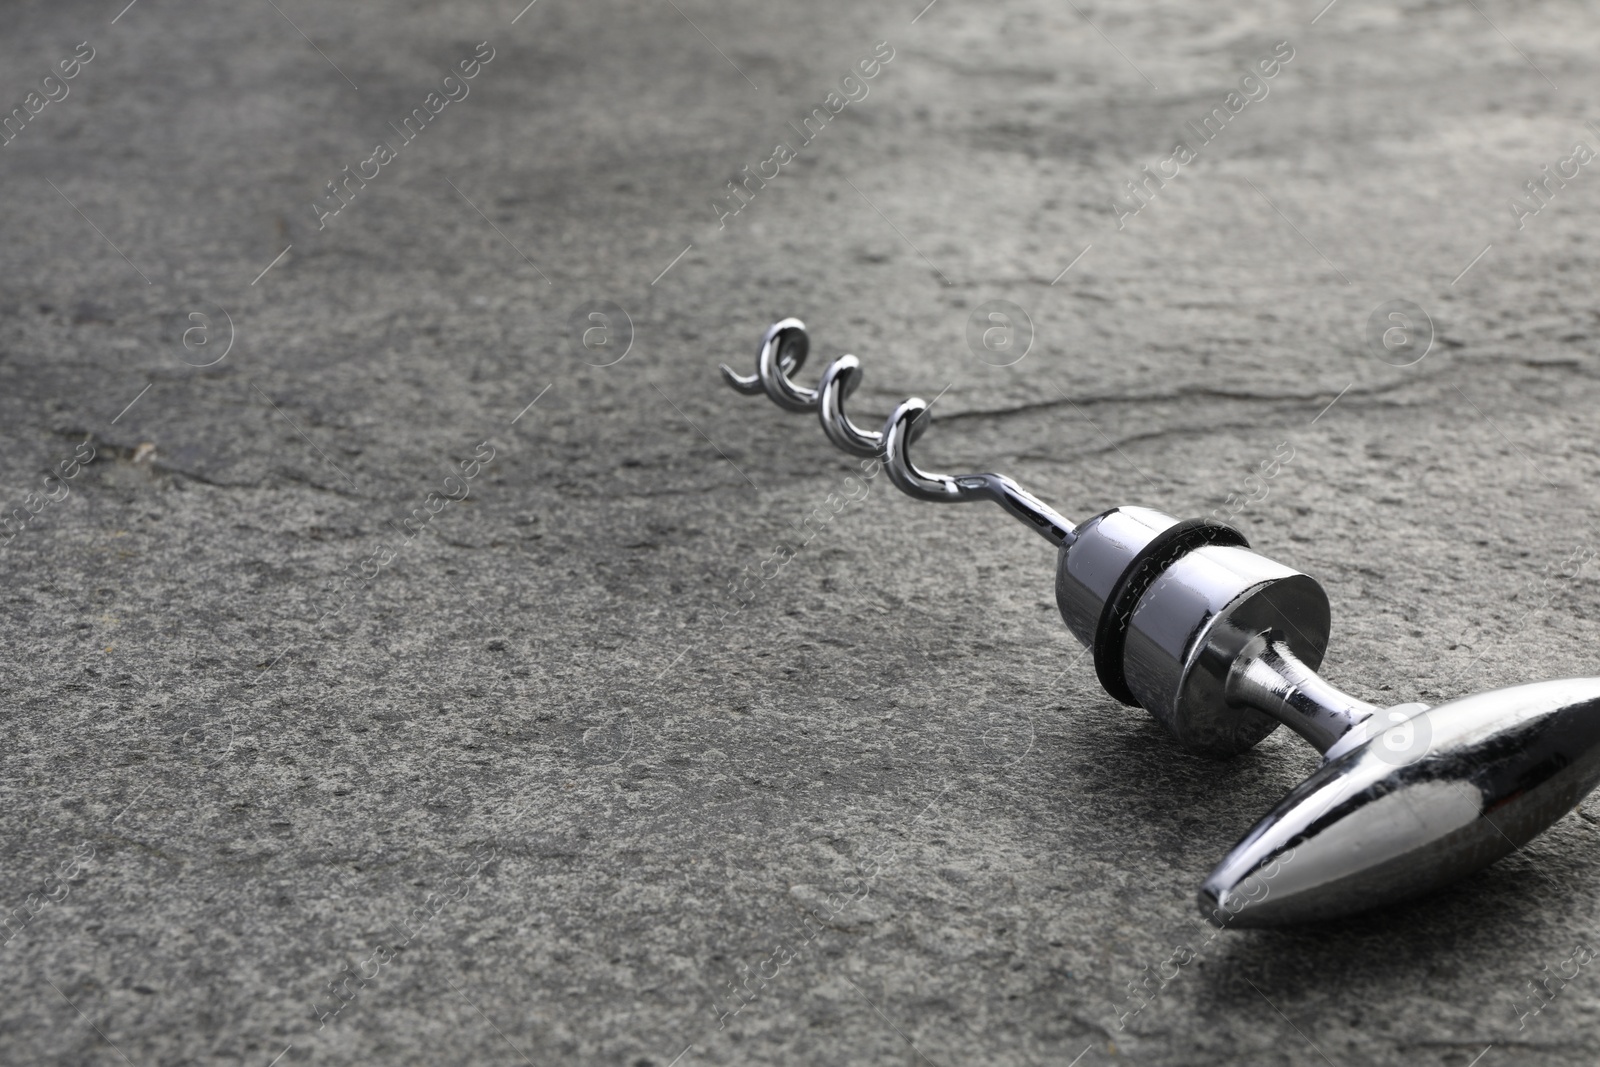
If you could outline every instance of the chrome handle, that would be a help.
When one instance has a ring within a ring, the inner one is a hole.
[[[1218,926],[1265,927],[1332,918],[1413,897],[1445,885],[1510,854],[1574,808],[1600,781],[1600,677],[1534,683],[1482,693],[1410,714],[1331,759],[1293,790],[1234,847],[1201,886],[1201,912]]]

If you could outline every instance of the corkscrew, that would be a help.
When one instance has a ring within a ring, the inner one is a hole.
[[[1382,707],[1343,693],[1317,674],[1330,637],[1330,602],[1314,578],[1253,552],[1240,532],[1212,519],[1181,520],[1149,507],[1115,507],[1075,525],[1006,476],[990,473],[952,476],[923,471],[909,453],[929,423],[927,402],[913,397],[897,406],[878,431],[860,429],[844,410],[863,373],[858,358],[845,354],[828,364],[815,390],[792,382],[808,355],[809,339],[802,321],[788,317],[765,331],[753,377],[720,367],[727,384],[747,396],[764,393],[786,411],[817,412],[826,436],[847,453],[880,459],[892,484],[913,497],[945,503],[989,499],[1057,548],[1056,600],[1068,629],[1091,650],[1099,683],[1121,703],[1146,708],[1187,750],[1213,757],[1237,756],[1285,724],[1323,754],[1321,766],[1246,833],[1205,880],[1199,892],[1200,911],[1217,926],[1274,926],[1332,918],[1422,895],[1503,858],[1569,812],[1600,782],[1600,677],[1535,682],[1459,698],[1433,707],[1417,701]]]

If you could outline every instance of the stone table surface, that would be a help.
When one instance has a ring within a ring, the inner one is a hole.
[[[1600,829],[1593,800],[1500,864],[1416,904],[1316,928],[1214,933],[1195,909],[1195,888],[1218,859],[1317,759],[1285,730],[1229,763],[1184,754],[1145,713],[1107,698],[1055,609],[1049,547],[992,507],[921,504],[828,444],[815,422],[723,386],[718,362],[750,372],[763,329],[788,314],[811,324],[812,364],[854,351],[867,371],[851,407],[868,423],[911,394],[937,400],[921,460],[934,470],[1002,470],[1078,520],[1120,503],[1231,517],[1261,550],[1322,580],[1335,608],[1328,676],[1372,701],[1425,700],[1595,670],[1600,611],[1593,565],[1600,331],[1594,296],[1600,23],[1591,5],[1555,4],[889,2],[738,5],[727,0],[221,4],[31,0],[6,7],[0,103],[13,118],[0,151],[0,488],[3,492],[0,1061],[10,1064],[1150,1064],[1593,1064],[1600,1051],[1600,972],[1567,962],[1600,938]],[[989,349],[968,341],[989,300],[1019,306]]]

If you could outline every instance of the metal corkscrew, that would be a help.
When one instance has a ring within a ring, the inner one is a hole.
[[[1600,781],[1600,677],[1538,682],[1462,697],[1437,706],[1411,702],[1382,708],[1344,693],[1316,674],[1330,639],[1330,603],[1315,579],[1253,552],[1237,529],[1209,519],[1182,520],[1146,507],[1116,507],[1075,525],[1006,476],[990,473],[952,476],[923,472],[912,460],[908,449],[927,427],[927,402],[915,397],[898,405],[879,431],[862,430],[845,414],[844,403],[861,381],[860,362],[846,354],[828,364],[815,390],[791,382],[810,346],[803,322],[788,317],[766,330],[753,377],[720,367],[725,380],[742,394],[765,394],[787,411],[816,411],[828,439],[850,454],[881,458],[891,483],[915,498],[938,501],[992,500],[1058,548],[1056,600],[1069,630],[1091,649],[1098,679],[1111,697],[1149,710],[1187,750],[1224,758],[1247,750],[1284,724],[1321,752],[1324,762],[1239,840],[1198,891],[1201,910],[1214,924],[1263,927],[1334,918],[1423,894],[1497,861],[1571,811]]]

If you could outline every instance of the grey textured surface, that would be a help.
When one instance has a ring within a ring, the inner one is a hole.
[[[1237,515],[1256,547],[1325,581],[1336,610],[1328,675],[1363,697],[1428,700],[1524,680],[1595,672],[1594,412],[1600,401],[1591,235],[1600,216],[1587,168],[1519,231],[1510,203],[1525,180],[1596,140],[1594,8],[1548,4],[11,4],[0,41],[0,91],[8,108],[81,40],[97,50],[65,98],[0,149],[0,466],[6,511],[86,439],[97,457],[4,546],[0,1059],[9,1064],[1590,1064],[1600,1054],[1600,979],[1589,968],[1520,1022],[1531,980],[1600,937],[1600,834],[1590,804],[1535,843],[1447,894],[1335,928],[1213,936],[1194,911],[1193,890],[1230,844],[1315,763],[1280,731],[1251,755],[1219,765],[1179,752],[1144,714],[1112,703],[1063,629],[1043,544],[994,510],[913,503],[874,478],[865,498],[843,505],[787,566],[729,592],[835,493],[861,494],[814,422],[724,389],[714,368],[750,366],[764,326],[798,314],[811,325],[817,361],[853,350],[867,367],[854,411],[940,395],[923,460],[936,469],[1000,469],[1079,518],[1122,502],[1203,514],[1285,442],[1295,450],[1264,498]],[[459,100],[320,231],[308,204],[484,40],[496,51]],[[1110,204],[1282,39],[1294,60],[1146,207],[1119,229]],[[848,108],[720,230],[710,203],[883,40],[895,57]],[[963,340],[979,303],[1006,298],[1025,308],[1037,329],[1020,363],[997,369],[976,359]],[[1407,368],[1387,366],[1364,346],[1368,314],[1408,298],[1430,314],[1430,353]],[[568,319],[609,299],[631,316],[633,344],[606,369],[579,361]],[[233,347],[219,364],[186,366],[182,319],[220,305],[233,320]],[[496,457],[412,539],[399,524],[488,440]],[[1127,983],[1195,955],[1137,1015]]]

